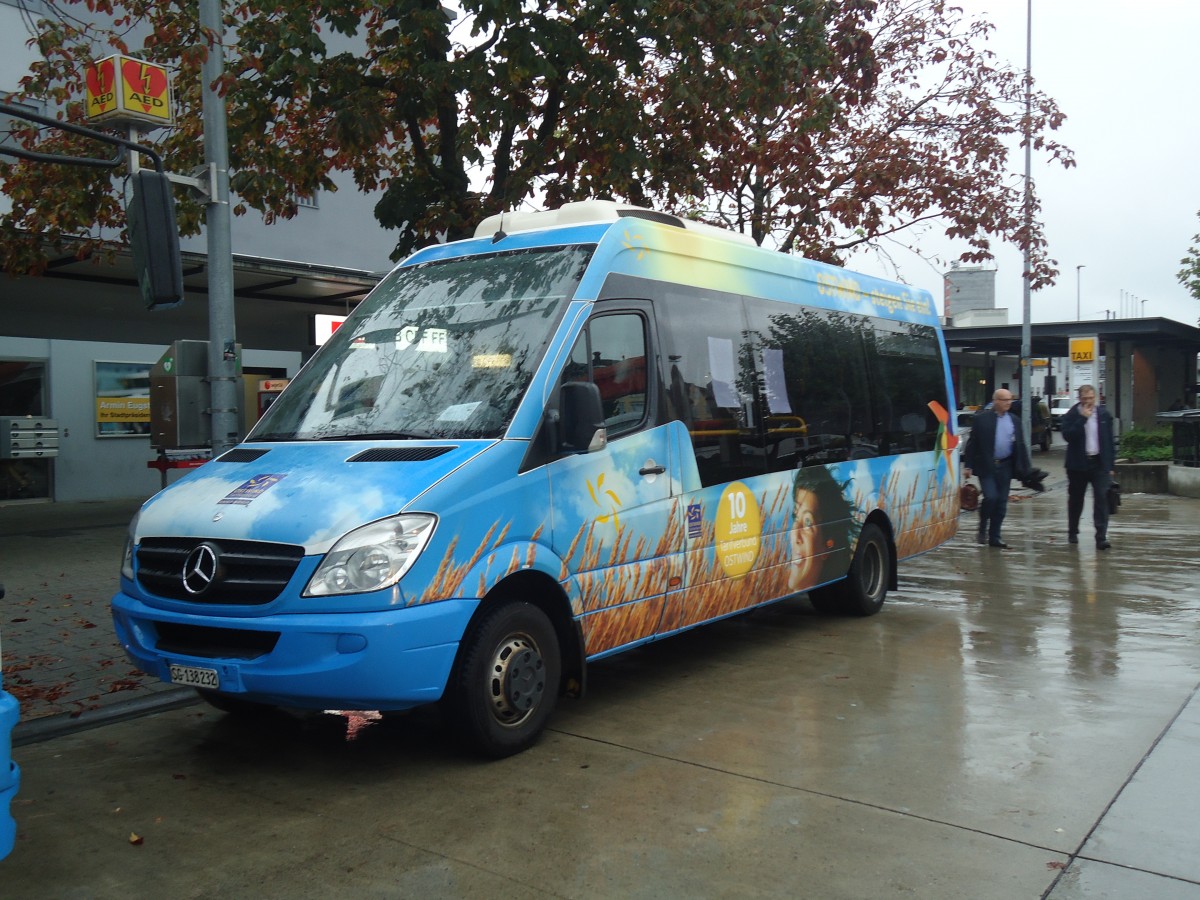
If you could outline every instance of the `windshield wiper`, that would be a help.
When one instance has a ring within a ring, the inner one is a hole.
[[[248,443],[261,442],[284,442],[306,440],[293,434],[277,433],[269,433],[269,434],[249,436],[243,440]]]
[[[401,432],[364,432],[328,434],[313,438],[313,440],[328,441],[375,440],[427,440],[435,437],[431,432],[415,431]]]

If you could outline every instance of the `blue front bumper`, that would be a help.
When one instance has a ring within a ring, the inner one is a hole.
[[[171,665],[216,670],[220,680],[219,691],[253,701],[294,708],[400,710],[437,701],[442,696],[462,637],[479,600],[459,599],[378,612],[283,614],[259,617],[201,616],[153,608],[123,592],[114,597],[112,607],[117,636],[133,662],[146,673],[171,682]],[[250,635],[270,635],[273,643],[269,650],[251,658],[211,651],[195,652],[177,642],[161,646],[160,631],[186,634],[194,628],[219,642],[221,630]]]

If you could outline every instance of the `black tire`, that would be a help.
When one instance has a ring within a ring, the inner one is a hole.
[[[469,742],[483,754],[493,758],[503,758],[525,750],[536,742],[556,703],[562,666],[556,630],[544,612],[532,604],[521,602],[504,603],[489,611],[477,622],[464,642],[459,662],[453,677],[450,707],[455,724]]]
[[[863,528],[846,578],[839,582],[811,591],[809,597],[815,609],[821,613],[864,617],[877,614],[882,607],[887,594],[891,564],[889,545],[882,530],[876,525],[868,523]]]
[[[209,705],[223,712],[239,717],[249,718],[273,714],[278,708],[271,705],[243,699],[232,695],[204,689],[197,689],[197,694]]]

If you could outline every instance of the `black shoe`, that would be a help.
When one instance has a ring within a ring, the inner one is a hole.
[[[1111,546],[1110,542],[1106,539],[1099,539],[1096,545],[1098,550],[1108,550]]]
[[[987,536],[983,533],[977,533],[975,540],[977,544],[981,545],[987,543]]]
[[[1078,544],[1078,537],[1076,533],[1072,533],[1068,535],[1068,542],[1071,544]]]
[[[989,540],[989,546],[1002,549],[1008,549],[1009,545],[1003,541],[997,540]]]

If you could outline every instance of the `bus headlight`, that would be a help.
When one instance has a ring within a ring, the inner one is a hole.
[[[422,514],[404,514],[372,523],[349,532],[333,546],[317,569],[303,593],[307,597],[326,596],[374,591],[394,585],[412,565],[428,542],[436,523],[436,516]]]
[[[130,580],[134,579],[134,563],[133,558],[135,547],[136,529],[140,513],[140,509],[133,517],[128,527],[123,553],[121,568],[121,575]]]

